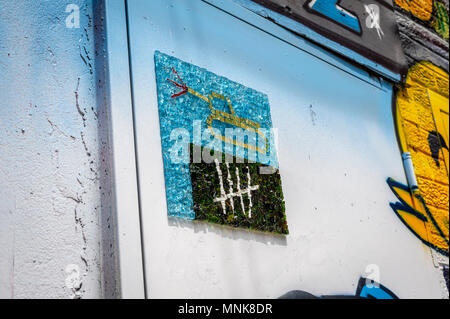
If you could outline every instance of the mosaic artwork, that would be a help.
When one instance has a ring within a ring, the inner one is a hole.
[[[284,234],[288,233],[282,189],[269,104],[267,95],[174,57],[155,51],[155,64],[166,192],[168,215],[170,216],[274,233]]]

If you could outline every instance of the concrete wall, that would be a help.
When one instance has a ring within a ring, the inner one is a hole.
[[[103,87],[104,81],[102,20],[100,6],[90,0],[52,1],[21,1],[5,0],[0,7],[0,244],[0,298],[96,298],[114,296],[114,277],[111,273],[113,252],[111,239],[108,153]],[[74,4],[80,9],[80,28],[76,27],[76,11],[65,12],[67,4]],[[75,13],[68,21],[74,28],[66,28],[66,17]]]

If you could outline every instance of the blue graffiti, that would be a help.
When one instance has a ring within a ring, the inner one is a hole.
[[[279,298],[280,299],[343,299],[398,299],[398,296],[394,294],[391,290],[379,283],[367,278],[361,277],[358,282],[357,290],[354,295],[323,295],[318,297],[309,293],[305,291],[299,290],[290,291]]]
[[[392,292],[384,286],[378,283],[374,282],[370,284],[366,283],[367,279],[362,278],[360,280],[356,295],[357,296],[361,298],[374,299],[398,299],[398,297]]]
[[[361,29],[358,17],[347,11],[337,4],[341,0],[310,0],[307,5],[311,10],[326,17],[331,20],[346,27],[347,28],[359,34],[361,33]]]

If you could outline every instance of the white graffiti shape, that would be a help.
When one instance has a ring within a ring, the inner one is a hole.
[[[371,5],[365,5],[365,9],[368,15],[368,16],[366,20],[366,24],[367,28],[371,29],[375,28],[380,39],[384,36],[384,33],[381,28],[380,19],[380,11],[379,6],[374,4],[369,4]]]
[[[218,159],[215,159],[216,170],[219,177],[220,197],[214,199],[214,202],[220,202],[222,207],[223,214],[227,215],[226,203],[229,199],[230,204],[233,214],[235,213],[234,200],[235,196],[239,198],[243,214],[248,216],[250,219],[252,216],[252,208],[253,206],[251,192],[259,189],[259,185],[251,185],[251,178],[248,166],[247,169],[247,179],[248,187],[245,189],[241,189],[239,173],[239,169],[237,167],[235,171],[237,183],[236,187],[238,191],[234,192],[233,183],[230,172],[229,168],[229,164],[230,163],[226,162],[227,174],[227,181],[229,188],[229,192],[226,194],[223,182],[223,174]],[[249,207],[247,212],[244,204],[243,195],[247,194],[249,202]]]

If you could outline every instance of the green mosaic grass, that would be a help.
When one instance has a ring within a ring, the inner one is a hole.
[[[220,202],[215,202],[214,199],[221,196],[219,176],[217,171],[215,162],[209,163],[194,163],[191,159],[190,168],[194,208],[197,220],[236,227],[280,234],[288,234],[288,228],[285,213],[285,205],[283,197],[281,180],[278,170],[272,174],[260,174],[260,168],[268,166],[257,163],[243,163],[243,159],[227,155],[227,160],[229,163],[229,169],[234,191],[236,191],[237,180],[236,171],[238,167],[241,189],[246,189],[248,185],[247,178],[247,168],[250,172],[251,180],[251,185],[259,185],[259,189],[251,192],[252,201],[253,205],[251,218],[242,212],[240,198],[236,197],[233,199],[234,207],[234,215],[230,200],[226,201],[226,214],[223,213],[223,209]],[[229,185],[227,181],[227,168],[225,162],[225,155],[221,153],[216,153],[216,158],[220,161],[222,159],[220,166],[223,173],[223,184],[226,193],[229,193]],[[246,194],[242,196],[247,213],[250,201]]]

